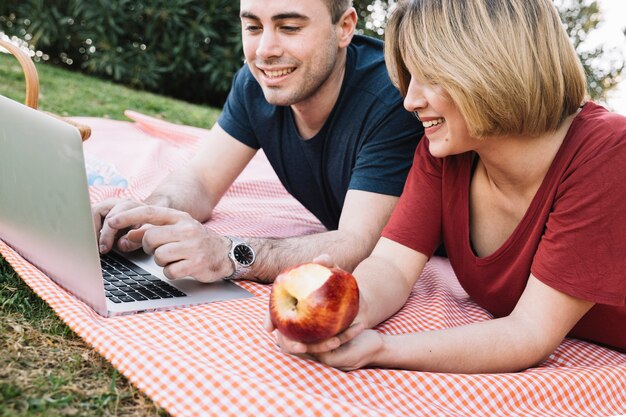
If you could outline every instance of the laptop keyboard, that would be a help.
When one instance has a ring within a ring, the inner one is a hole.
[[[114,303],[120,303],[162,299],[178,297],[184,297],[187,295],[166,282],[144,270],[128,260],[114,253],[101,254],[101,267],[104,280],[104,285],[106,297]]]

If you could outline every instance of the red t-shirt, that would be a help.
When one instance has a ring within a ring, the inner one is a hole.
[[[521,221],[504,244],[492,254],[483,258],[477,257],[471,249],[469,219],[469,191],[473,168],[474,153],[470,152],[443,158],[436,158],[430,155],[426,138],[419,143],[405,188],[396,208],[382,235],[403,245],[430,256],[443,239],[452,266],[461,285],[476,302],[497,317],[506,316],[513,310],[523,291],[531,273],[544,283],[566,294],[597,303],[568,334],[626,350],[626,119],[589,101],[575,118],[540,187]]]

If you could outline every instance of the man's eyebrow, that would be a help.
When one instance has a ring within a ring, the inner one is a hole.
[[[287,13],[282,13],[271,17],[272,21],[277,21],[289,19],[293,19],[309,21],[310,19],[309,17],[296,12],[285,12]],[[252,13],[243,10],[240,14],[240,18],[246,18],[254,20],[260,20],[260,18]]]
[[[245,11],[241,11],[240,16],[240,18],[246,18],[254,20],[261,20],[257,16],[249,12]]]
[[[272,17],[272,21],[291,19],[303,20],[307,21],[311,19],[309,17],[296,12],[290,12],[288,13],[283,13],[273,16]]]

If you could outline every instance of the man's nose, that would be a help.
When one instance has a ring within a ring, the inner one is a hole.
[[[282,55],[282,49],[279,38],[273,31],[269,30],[264,30],[261,36],[257,49],[256,53],[260,58],[266,59]]]

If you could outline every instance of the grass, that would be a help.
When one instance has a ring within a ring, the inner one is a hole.
[[[163,416],[168,414],[138,391],[120,374],[67,327],[47,304],[37,297],[0,255],[0,416]],[[92,116],[126,120],[122,111],[129,109],[177,123],[207,128],[213,124],[219,113],[218,109],[196,105],[128,88],[45,64],[37,64],[40,82],[40,109],[64,116]],[[0,53],[0,94],[19,101],[24,101],[25,84],[21,68],[12,56]]]

